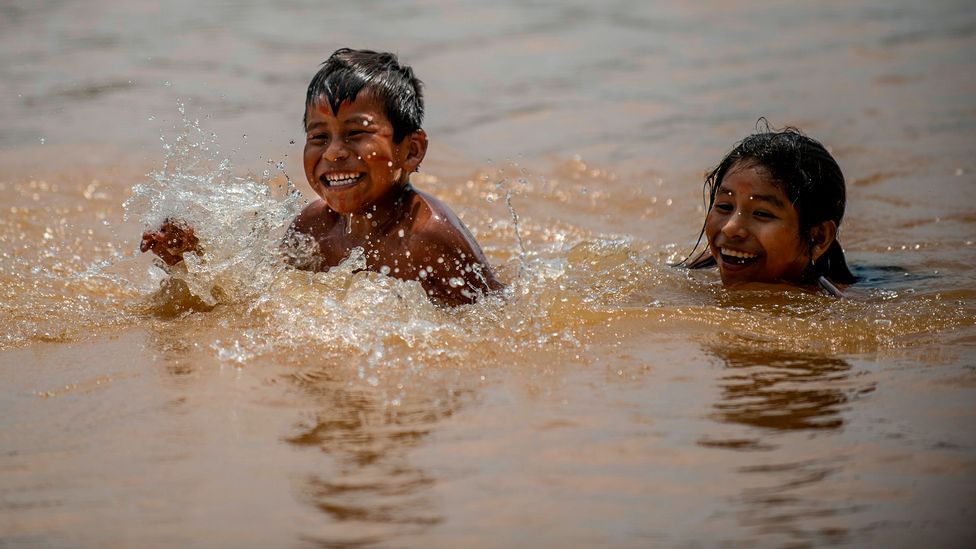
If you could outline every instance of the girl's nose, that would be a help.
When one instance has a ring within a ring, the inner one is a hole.
[[[747,234],[747,227],[746,216],[744,216],[742,212],[736,210],[728,219],[722,228],[722,233],[728,238],[744,238]]]

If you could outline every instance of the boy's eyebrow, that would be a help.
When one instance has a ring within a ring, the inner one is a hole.
[[[782,208],[786,205],[784,202],[779,196],[771,194],[752,194],[748,197],[752,200],[767,202],[777,207]],[[732,195],[736,195],[733,191],[723,186],[720,186],[717,192]]]
[[[372,123],[374,119],[373,116],[361,113],[357,113],[349,116],[349,117],[343,120],[344,123],[348,123],[352,122],[361,124]]]

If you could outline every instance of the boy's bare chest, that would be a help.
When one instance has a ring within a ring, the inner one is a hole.
[[[408,280],[421,279],[421,271],[426,271],[425,261],[430,264],[431,258],[424,257],[422,249],[416,249],[406,237],[396,232],[392,234],[372,234],[365,238],[347,234],[340,231],[331,231],[317,238],[319,251],[322,261],[322,268],[327,269],[337,265],[350,256],[354,249],[361,247],[368,270],[382,273]]]

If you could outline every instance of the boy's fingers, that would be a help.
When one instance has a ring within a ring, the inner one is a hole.
[[[196,245],[196,240],[192,228],[185,228],[177,226],[167,220],[157,231],[144,231],[140,245],[140,251],[144,253],[151,251],[168,265],[174,265],[182,261],[182,253],[194,249]]]
[[[142,235],[142,239],[140,245],[140,252],[146,252],[150,250],[154,247],[154,243],[155,239],[153,233],[146,232]]]

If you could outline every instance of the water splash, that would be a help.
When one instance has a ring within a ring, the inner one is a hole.
[[[266,169],[261,180],[234,175],[230,159],[222,158],[215,134],[205,132],[197,119],[189,120],[184,103],[180,103],[181,124],[174,142],[170,143],[163,139],[166,156],[161,169],[149,174],[150,181],[133,187],[133,195],[124,205],[126,220],[138,220],[148,229],[158,227],[166,220],[177,220],[193,228],[201,244],[202,254],[185,254],[184,262],[171,270],[171,275],[185,281],[192,293],[211,306],[217,303],[219,293],[234,299],[261,294],[283,267],[278,250],[285,228],[301,209],[301,196],[286,173],[285,196],[276,196],[270,183],[271,173]],[[279,163],[277,168],[284,174],[283,164]]]

